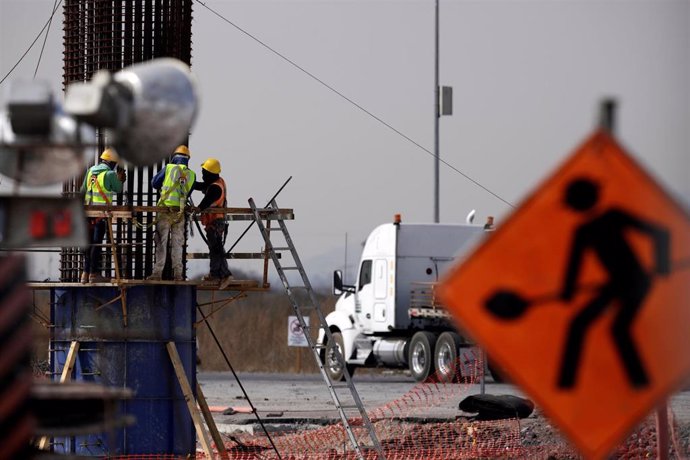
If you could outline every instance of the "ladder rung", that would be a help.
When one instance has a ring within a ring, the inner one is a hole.
[[[338,407],[341,409],[345,409],[348,410],[353,409],[362,410],[358,405],[354,404],[345,404],[347,405],[342,404]]]
[[[272,249],[275,251],[287,251],[292,249],[289,247],[273,247]]]
[[[298,270],[301,268],[294,266],[296,267],[281,267],[283,271],[284,270]]]
[[[339,383],[335,383],[331,384],[331,387],[334,388],[350,388],[350,385],[346,383],[340,382]]]
[[[279,227],[270,227],[272,228],[268,228],[265,230],[272,231],[281,231],[283,230]]]

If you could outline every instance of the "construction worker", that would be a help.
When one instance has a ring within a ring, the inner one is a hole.
[[[159,212],[157,216],[155,235],[156,250],[155,254],[156,258],[152,274],[146,279],[151,280],[161,280],[166,260],[168,243],[170,242],[170,254],[174,281],[184,281],[182,261],[182,256],[186,227],[186,221],[184,213],[185,202],[196,181],[196,174],[188,166],[190,152],[187,146],[181,145],[176,148],[170,162],[166,167],[157,173],[152,180],[152,186],[160,191],[160,197],[157,206],[167,207],[167,211]]]
[[[123,189],[123,184],[126,179],[126,172],[122,169],[115,171],[119,158],[113,149],[107,148],[101,153],[99,163],[91,167],[86,173],[81,190],[85,194],[84,199],[85,205],[112,205],[113,193],[120,193]],[[87,218],[88,240],[89,244],[84,253],[84,265],[81,279],[81,283],[98,282],[107,282],[111,281],[100,274],[101,247],[106,231],[107,220],[103,217]]]
[[[228,267],[224,247],[224,236],[227,230],[224,213],[201,213],[200,220],[205,228],[207,244],[209,249],[210,263],[210,273],[202,277],[202,281],[218,282],[220,290],[226,288],[233,279],[231,272]],[[226,207],[227,202],[226,187],[224,180],[220,177],[221,167],[220,162],[214,158],[209,158],[202,163],[202,182],[196,183],[194,189],[204,191],[204,197],[198,207],[198,211],[202,211],[208,208],[215,208]]]

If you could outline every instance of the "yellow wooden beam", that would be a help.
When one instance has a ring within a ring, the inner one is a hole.
[[[214,458],[208,433],[204,427],[200,412],[191,387],[186,375],[185,370],[180,358],[174,342],[167,342],[166,347],[169,355],[179,383],[184,396],[198,436],[203,449],[208,459]]]

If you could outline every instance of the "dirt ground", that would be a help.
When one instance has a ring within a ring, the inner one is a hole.
[[[457,405],[466,396],[480,393],[480,385],[457,384],[449,386],[420,385],[403,373],[388,372],[368,375],[356,375],[354,381],[363,402],[372,419],[384,421],[377,422],[377,432],[382,431],[382,443],[397,443],[406,442],[421,446],[452,442],[437,433],[446,425],[453,425],[448,437],[457,437],[452,430],[457,431],[458,421],[471,420],[473,415],[461,412]],[[326,387],[318,374],[240,374],[240,380],[259,416],[274,433],[289,433],[321,429],[326,426],[340,423]],[[525,457],[557,459],[581,458],[577,452],[541,412],[538,407],[529,418],[491,426],[491,439],[479,439],[475,442],[486,442],[495,449],[479,456],[490,458],[495,456],[496,446],[515,453],[514,458]],[[244,413],[250,406],[239,385],[229,373],[200,373],[199,378],[210,405],[219,408],[232,407],[236,413],[229,415],[217,413],[213,416],[222,433],[234,436],[240,435],[261,437],[261,429],[253,413]],[[670,398],[673,425],[671,431],[671,458],[687,458],[690,446],[690,392],[684,391]],[[612,458],[656,458],[656,433],[654,416],[650,416],[639,424],[627,440],[612,453]],[[485,389],[487,393],[523,396],[517,388],[509,384],[497,384],[487,379]],[[428,430],[436,431],[432,437],[426,438]]]

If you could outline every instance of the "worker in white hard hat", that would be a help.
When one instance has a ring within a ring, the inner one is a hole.
[[[206,213],[200,214],[200,220],[205,228],[210,260],[210,272],[201,279],[206,282],[219,284],[219,289],[226,289],[234,278],[228,267],[224,246],[224,241],[227,230],[227,225],[224,213]],[[209,208],[224,208],[227,204],[226,183],[220,176],[221,168],[220,162],[214,158],[208,158],[201,164],[203,182],[196,183],[194,189],[204,191],[204,197],[198,207],[198,211],[203,211]]]
[[[84,195],[84,205],[90,205],[107,206],[112,204],[114,194],[122,192],[126,174],[124,169],[116,169],[119,159],[115,151],[111,148],[107,148],[101,153],[99,163],[91,167],[85,175],[81,191]],[[102,217],[87,218],[88,241],[89,245],[84,252],[84,263],[80,281],[84,283],[108,282],[111,280],[102,276],[100,267],[101,259],[101,247],[106,231],[106,219]]]
[[[156,217],[155,240],[156,245],[155,254],[155,262],[152,274],[146,279],[151,280],[161,280],[167,256],[167,248],[170,241],[170,255],[174,281],[184,281],[182,258],[183,247],[185,238],[186,222],[184,212],[186,200],[196,181],[196,174],[188,166],[190,155],[189,147],[180,144],[174,151],[171,161],[152,178],[152,186],[160,191],[160,197],[156,205],[167,209],[158,213]]]

